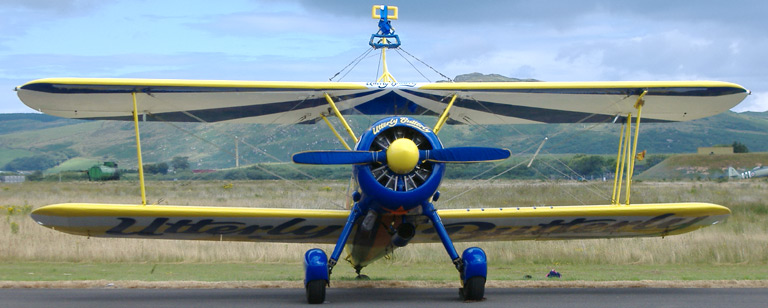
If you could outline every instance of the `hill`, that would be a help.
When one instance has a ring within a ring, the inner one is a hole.
[[[763,152],[759,153],[745,153],[721,155],[709,155],[687,154],[673,155],[642,173],[637,176],[636,179],[666,179],[670,180],[683,179],[706,179],[727,178],[728,167],[733,167],[742,172],[757,166],[768,164],[768,153]]]
[[[456,76],[454,79],[455,82],[535,82],[540,80],[532,79],[522,79],[507,77],[502,75],[496,74],[484,74],[475,72],[475,73],[464,74]]]
[[[341,148],[324,123],[292,126],[276,126],[249,124],[147,123],[140,124],[144,162],[168,162],[173,156],[188,156],[195,169],[215,169],[234,166],[234,151],[235,135],[240,139],[239,152],[242,164],[264,162],[288,161],[292,153],[310,149],[334,149]],[[135,166],[135,145],[132,122],[82,121],[57,118],[45,115],[3,114],[0,118],[0,123],[9,130],[0,132],[0,168],[15,158],[71,153],[70,157],[60,156],[58,163],[77,157],[99,160],[115,160],[122,166]],[[610,124],[566,124],[560,125],[505,125],[477,126],[449,125],[440,133],[445,146],[463,146],[474,145],[507,147],[515,153],[532,154],[545,138],[549,138],[542,148],[542,155],[562,153],[614,154],[616,150],[619,126]],[[656,124],[642,124],[638,150],[647,150],[649,154],[678,153],[694,153],[698,147],[732,143],[738,141],[747,145],[752,152],[768,152],[768,118],[762,113],[742,114],[728,112],[713,117],[689,122]],[[352,116],[350,120],[354,130],[359,132],[368,127],[372,119]],[[435,119],[423,119],[427,123],[433,123]]]

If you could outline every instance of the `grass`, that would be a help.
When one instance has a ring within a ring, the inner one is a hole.
[[[296,280],[302,277],[301,256],[311,245],[286,244],[90,238],[73,236],[37,226],[27,215],[31,209],[47,204],[69,202],[140,203],[136,183],[120,182],[84,182],[0,184],[0,280],[81,280],[85,279],[190,280],[214,281],[231,280]],[[633,203],[700,201],[725,205],[733,211],[732,217],[726,222],[691,233],[663,238],[614,239],[534,242],[457,243],[457,250],[476,245],[484,248],[488,254],[492,279],[515,280],[529,274],[537,279],[553,267],[565,275],[564,279],[607,281],[656,279],[671,280],[768,279],[768,182],[759,179],[745,182],[643,182],[633,184]],[[342,208],[348,182],[344,181],[212,181],[208,182],[148,181],[147,193],[150,203],[184,205],[314,208]],[[446,181],[441,189],[442,196],[437,208],[448,208],[551,205],[608,204],[611,183],[593,182],[583,183],[569,182],[507,181],[487,182],[469,181]],[[453,281],[456,275],[440,244],[421,244],[398,249],[389,260],[380,260],[363,271],[375,279]],[[336,279],[353,279],[354,271],[344,263],[334,269]],[[332,250],[331,245],[318,245],[325,251]]]
[[[199,263],[84,263],[14,262],[0,264],[0,281],[68,281],[72,280],[153,281],[297,281],[303,280],[303,266],[298,263],[229,263],[221,264]],[[724,265],[703,267],[692,265],[560,265],[551,266],[527,264],[501,264],[491,263],[489,267],[489,279],[500,281],[528,280],[537,281],[549,280],[545,276],[553,267],[564,276],[559,280],[568,281],[622,281],[667,280],[677,281],[694,280],[764,280],[768,275],[768,267],[757,265]],[[392,265],[385,261],[365,268],[363,272],[375,281],[403,280],[409,281],[456,282],[457,274],[450,264],[433,265],[424,263]],[[334,280],[347,281],[355,279],[356,275],[352,268],[341,265],[335,268],[333,274]]]

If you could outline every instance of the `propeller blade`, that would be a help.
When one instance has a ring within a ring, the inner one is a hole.
[[[386,156],[384,152],[360,151],[348,151],[340,150],[338,151],[310,151],[297,153],[292,156],[293,162],[301,164],[333,165],[344,164],[365,164],[372,163],[377,161],[381,162],[386,161]]]
[[[507,149],[482,147],[455,147],[453,148],[449,148],[434,150],[426,150],[420,151],[420,160],[425,160],[443,163],[465,163],[480,162],[502,160],[511,156],[511,152]]]

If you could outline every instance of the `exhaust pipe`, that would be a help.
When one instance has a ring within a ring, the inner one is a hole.
[[[402,247],[406,246],[411,239],[415,236],[415,225],[411,223],[402,223],[397,229],[395,234],[392,238],[392,244],[397,247]]]

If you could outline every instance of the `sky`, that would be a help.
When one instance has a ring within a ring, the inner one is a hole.
[[[31,80],[52,77],[93,77],[303,81],[326,81],[369,49],[368,40],[377,29],[377,21],[371,18],[371,8],[375,3],[399,6],[399,19],[391,22],[402,41],[402,49],[414,57],[390,50],[387,56],[390,72],[401,82],[432,82],[443,79],[437,72],[452,78],[460,74],[476,72],[550,81],[713,80],[737,83],[752,91],[751,95],[732,111],[767,111],[768,104],[768,1],[710,0],[684,1],[653,0],[637,1],[534,1],[460,0],[387,1],[239,0],[131,1],[71,0],[3,0],[0,4],[0,113],[34,112],[19,101],[13,89]],[[374,81],[380,75],[378,52],[371,52],[348,73],[335,76],[334,81]]]

